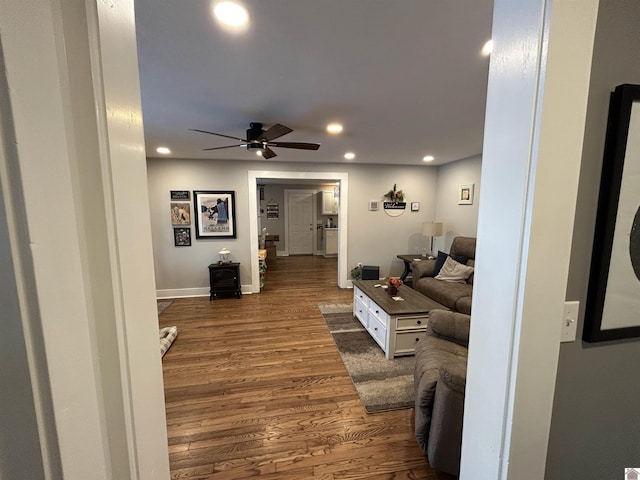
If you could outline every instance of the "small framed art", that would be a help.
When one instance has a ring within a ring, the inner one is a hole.
[[[416,212],[420,210],[420,202],[411,202],[411,211],[412,211]]]
[[[191,246],[191,232],[189,227],[180,227],[173,229],[174,233],[174,246]]]
[[[190,203],[185,203],[171,202],[170,207],[171,225],[191,225],[190,212]]]
[[[460,205],[469,205],[473,204],[474,188],[474,184],[464,184],[459,186],[458,203]]]

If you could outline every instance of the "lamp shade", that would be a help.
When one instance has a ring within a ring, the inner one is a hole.
[[[437,236],[441,236],[443,231],[443,222],[422,222],[422,236],[430,236],[432,237]]]

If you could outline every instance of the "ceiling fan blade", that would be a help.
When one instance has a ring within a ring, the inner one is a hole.
[[[227,138],[241,141],[246,142],[248,141],[246,140],[241,138],[218,133],[212,132],[196,129],[190,129],[188,130],[192,131],[209,134]]]
[[[292,132],[293,130],[290,128],[280,124],[275,124],[264,132],[259,138],[262,140],[269,141],[280,137]]]
[[[268,142],[268,146],[273,147],[288,148],[310,150],[319,150],[320,144],[313,143],[291,142]]]
[[[238,145],[233,145],[218,147],[214,147],[202,149],[205,151],[217,150],[222,149],[238,147],[245,147],[248,145],[244,144],[236,144]]]
[[[264,147],[262,154],[263,158],[268,159],[272,158],[277,156],[277,155],[274,151],[267,147],[265,149]]]

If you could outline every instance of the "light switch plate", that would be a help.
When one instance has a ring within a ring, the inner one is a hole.
[[[564,307],[562,322],[561,342],[572,342],[576,340],[577,325],[579,309],[579,301],[566,301]]]

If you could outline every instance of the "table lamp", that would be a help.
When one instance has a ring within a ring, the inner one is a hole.
[[[438,222],[429,221],[422,223],[422,236],[431,236],[431,248],[430,253],[431,251],[430,257],[433,258],[433,245],[434,237],[442,235],[443,229],[443,222]],[[426,256],[426,247],[423,251],[423,256]]]

